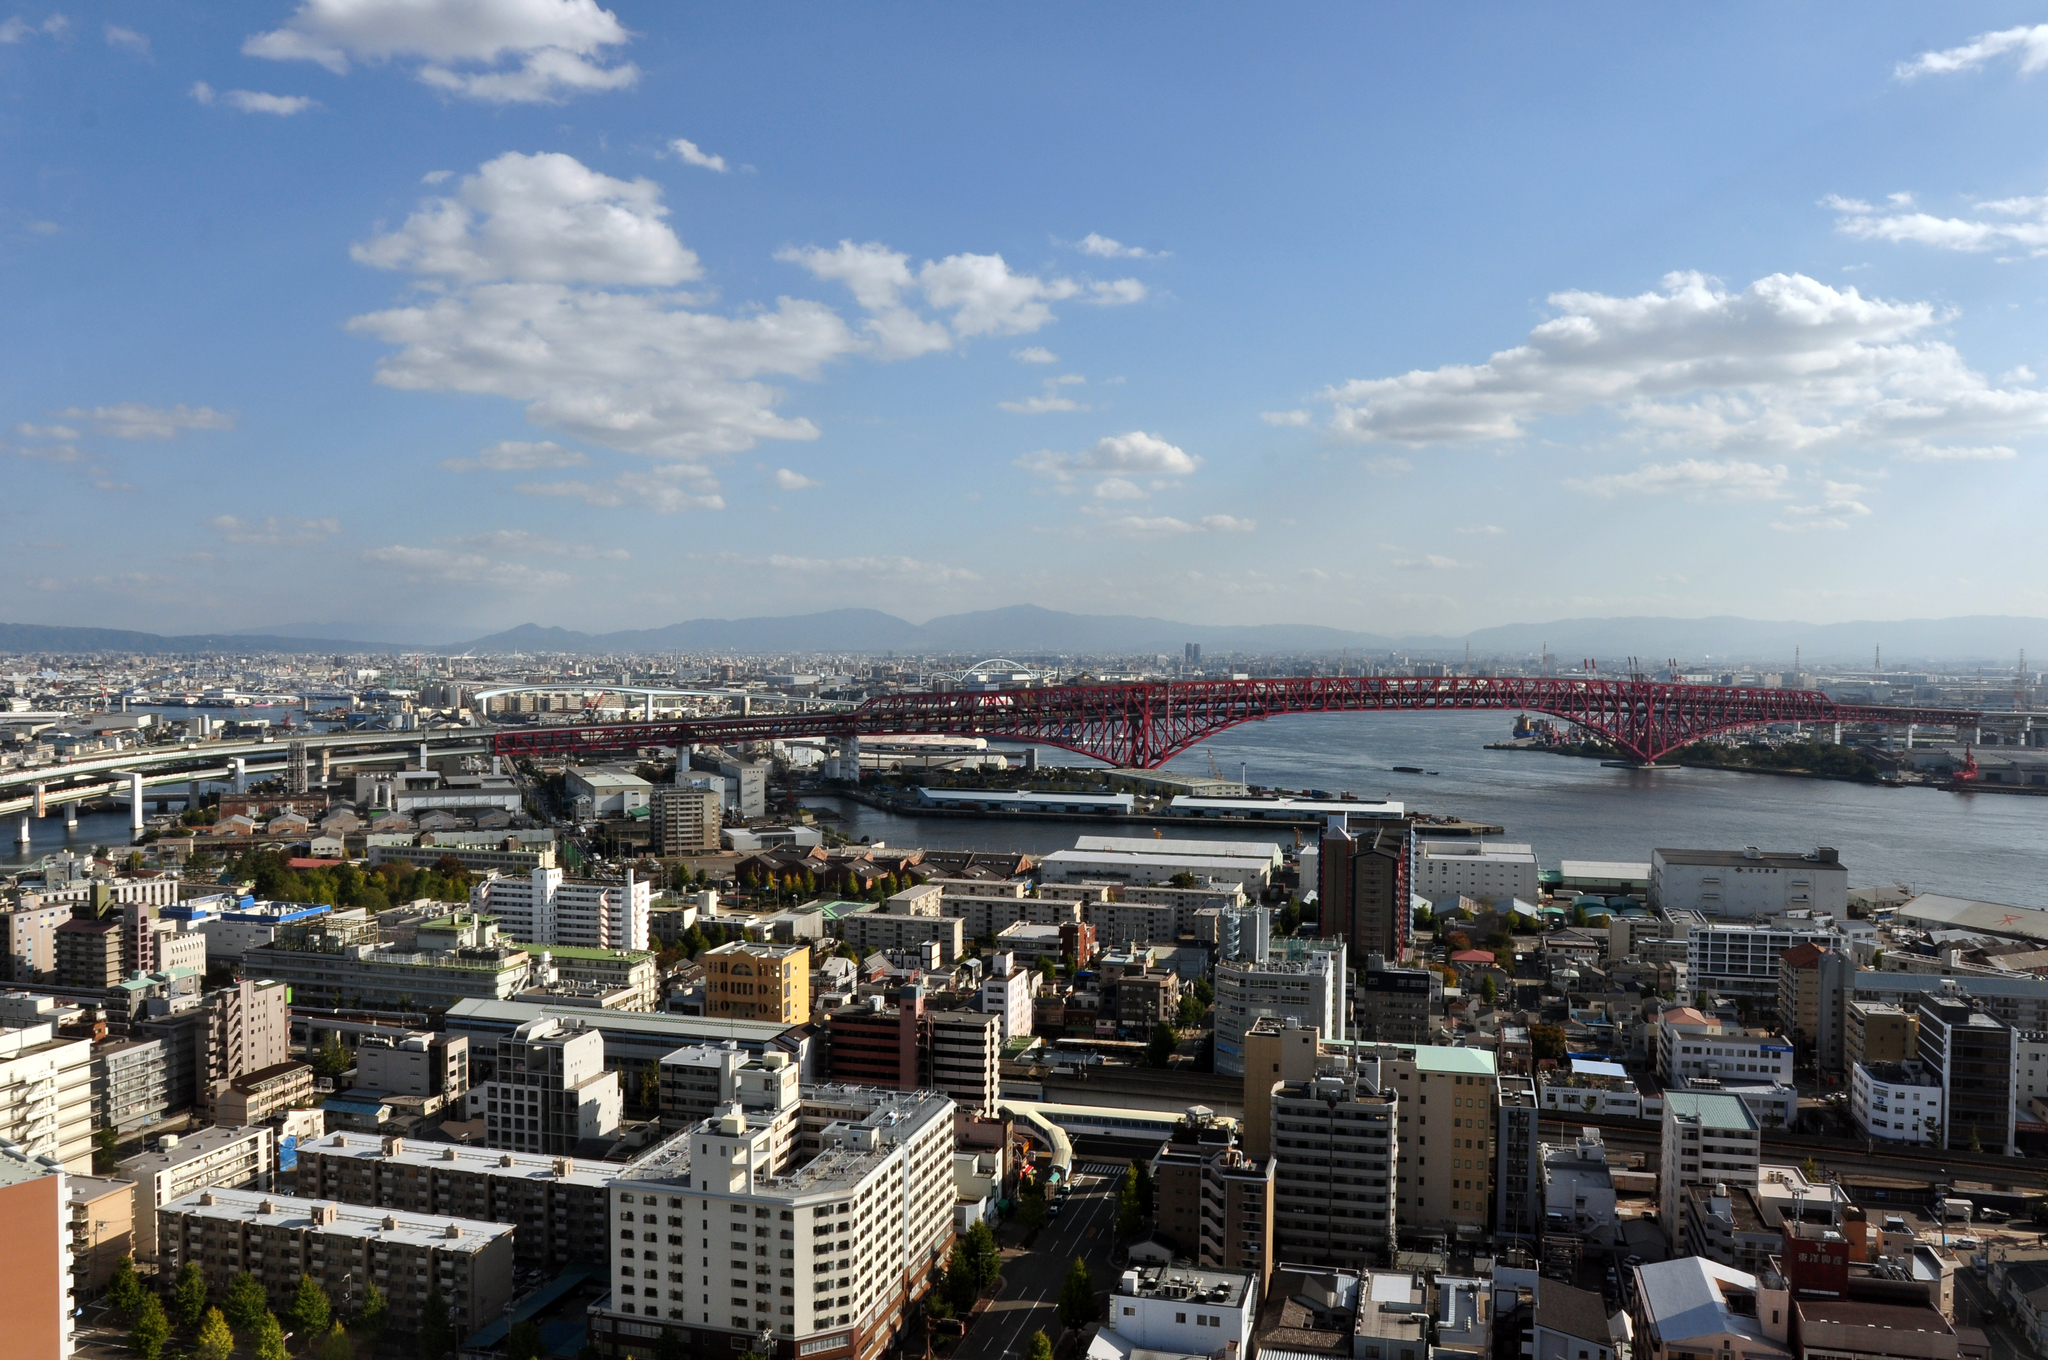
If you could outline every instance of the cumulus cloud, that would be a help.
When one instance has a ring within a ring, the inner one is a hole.
[[[1044,380],[1042,394],[1036,397],[996,403],[1000,409],[1011,413],[1026,414],[1079,411],[1091,409],[1060,393],[1063,387],[1085,384],[1086,379],[1079,374],[1068,374]]]
[[[127,51],[146,58],[151,55],[151,42],[147,36],[135,30],[109,23],[104,26],[103,35],[108,46]]]
[[[817,559],[791,555],[774,554],[764,558],[744,559],[731,556],[727,559],[776,571],[810,576],[823,581],[851,576],[872,580],[934,585],[949,585],[981,580],[981,576],[969,569],[924,561],[904,556],[865,556],[830,559]]]
[[[1460,526],[1456,531],[1461,534],[1484,536],[1503,536],[1507,532],[1499,526],[1489,524],[1482,525]]]
[[[82,437],[81,431],[72,427],[61,425],[40,425],[25,422],[16,424],[13,431],[20,437],[28,438],[74,440]]]
[[[2002,445],[1976,446],[1950,446],[1912,445],[1900,450],[1895,457],[1903,461],[1920,462],[1995,461],[2011,460],[2017,457],[2016,449]]]
[[[1571,482],[1574,487],[1606,497],[1627,493],[1654,495],[1665,494],[1711,495],[1736,499],[1772,499],[1784,495],[1791,474],[1784,464],[1770,466],[1734,459],[1717,461],[1689,459],[1669,464],[1648,464],[1631,473],[1603,475]]]
[[[1113,500],[1129,500],[1144,499],[1148,493],[1126,478],[1112,477],[1099,482],[1095,487],[1092,494],[1098,499]]]
[[[1834,530],[1846,529],[1852,519],[1870,515],[1871,509],[1858,498],[1867,490],[1859,485],[1823,480],[1821,500],[1816,504],[1787,506],[1783,518],[1773,522],[1772,527],[1781,531]]]
[[[355,63],[418,62],[414,77],[433,88],[460,97],[491,103],[559,102],[573,95],[629,88],[640,74],[631,63],[606,64],[606,50],[624,45],[631,36],[614,15],[591,0],[304,0],[282,28],[250,36],[241,48],[246,55],[277,60],[310,60],[341,76]]]
[[[444,541],[455,546],[508,555],[536,555],[568,559],[621,561],[630,559],[630,553],[622,548],[601,548],[548,537],[523,530],[501,529]]]
[[[2015,197],[1976,203],[1976,216],[1944,217],[1922,211],[1899,211],[1877,208],[1865,201],[1830,195],[1821,204],[1839,214],[1836,225],[1841,233],[1858,239],[1917,244],[1961,252],[1980,252],[2001,249],[2017,249],[2033,255],[2048,253],[2048,197]],[[1893,210],[1912,207],[1911,194],[1893,194],[1888,201]]]
[[[564,155],[507,153],[463,179],[453,194],[426,199],[399,229],[372,237],[353,249],[360,263],[410,274],[423,286],[415,300],[354,319],[349,328],[397,347],[378,367],[378,382],[403,389],[485,393],[522,401],[535,424],[594,443],[662,459],[738,453],[762,439],[815,439],[813,423],[776,414],[781,392],[762,379],[774,374],[814,379],[825,362],[860,348],[861,342],[831,308],[789,297],[732,318],[692,308],[695,300],[668,290],[700,275],[697,257],[673,234],[657,185],[605,176]],[[667,486],[657,496],[666,508],[710,507],[717,497]],[[609,482],[591,490],[598,498],[620,494]]]
[[[1013,271],[1001,255],[957,254],[912,269],[908,255],[879,243],[842,240],[837,247],[789,248],[776,257],[801,266],[819,278],[843,283],[870,317],[863,327],[884,357],[902,357],[948,348],[954,339],[994,334],[1022,334],[1039,330],[1056,319],[1051,304],[1069,299],[1117,306],[1142,300],[1146,291],[1139,281],[1086,282],[1064,277],[1047,278]],[[915,296],[936,312],[949,313],[950,328],[923,316],[912,303]]]
[[[1460,564],[1453,558],[1436,554],[1424,554],[1416,556],[1393,559],[1392,566],[1402,570],[1447,570],[1456,569]]]
[[[1256,530],[1256,522],[1250,519],[1223,514],[1203,516],[1199,523],[1202,528],[1215,532],[1231,532],[1235,533],[1250,532]]]
[[[37,35],[61,38],[68,36],[70,21],[61,13],[53,13],[39,23],[33,23],[20,16],[13,16],[0,23],[0,44],[15,45]]]
[[[699,261],[668,226],[660,187],[644,177],[628,182],[591,170],[571,156],[558,153],[524,154],[512,152],[485,163],[476,174],[464,177],[453,195],[426,199],[399,229],[353,245],[352,258],[374,267],[438,276],[462,283],[502,280],[670,286],[699,277]]]
[[[234,428],[236,414],[205,407],[192,408],[182,404],[165,408],[130,402],[91,408],[68,408],[51,413],[56,419],[86,425],[96,433],[122,439],[172,438],[182,431],[228,430]]]
[[[773,481],[777,488],[784,491],[796,491],[821,487],[823,483],[788,468],[779,468],[773,475]]]
[[[670,142],[670,150],[688,164],[712,170],[719,173],[726,173],[729,167],[723,157],[704,152],[696,143],[684,138],[676,138]]]
[[[189,90],[189,95],[201,104],[209,107],[219,103],[243,112],[260,113],[283,117],[289,117],[318,106],[318,101],[305,96],[289,96],[239,89],[217,92],[206,81],[197,81]]]
[[[1011,351],[1011,357],[1021,363],[1034,364],[1052,364],[1058,362],[1058,355],[1043,346],[1030,346]]]
[[[1256,529],[1256,521],[1224,514],[1213,514],[1191,522],[1177,517],[1128,515],[1091,521],[1067,531],[1073,536],[1086,538],[1105,535],[1128,539],[1147,539],[1203,533],[1249,533]]]
[[[516,491],[530,496],[578,499],[596,507],[611,508],[634,505],[662,514],[677,513],[695,509],[722,510],[726,505],[709,470],[697,465],[670,462],[646,471],[627,471],[601,482],[571,481],[518,484]]]
[[[505,562],[483,554],[449,549],[392,545],[362,550],[359,556],[364,563],[390,570],[415,583],[527,587],[561,585],[569,580],[565,572],[535,569],[516,562]]]
[[[1603,412],[1659,442],[1716,449],[1747,446],[1810,452],[1974,439],[2048,431],[2048,393],[1993,386],[1947,343],[1924,336],[1943,316],[1930,304],[1869,298],[1798,275],[1770,275],[1737,293],[1698,273],[1667,274],[1659,291],[1629,297],[1566,291],[1549,299],[1560,315],[1535,327],[1524,344],[1492,355],[1487,361],[1350,382],[1327,390],[1333,433],[1358,441],[1422,445],[1516,439],[1541,418]]]
[[[579,466],[589,463],[588,456],[580,450],[568,449],[552,441],[504,441],[481,451],[474,459],[454,458],[443,460],[440,465],[443,469],[458,472],[485,471],[522,471]]]
[[[315,543],[340,533],[339,520],[331,517],[300,519],[270,515],[259,521],[244,520],[232,515],[219,515],[205,522],[215,536],[229,543],[268,547],[299,546]]]
[[[1086,254],[1102,258],[1120,258],[1151,259],[1164,258],[1172,253],[1165,251],[1148,251],[1139,247],[1126,245],[1106,236],[1091,232],[1075,244],[1076,248]]]
[[[1104,437],[1088,449],[1075,453],[1041,450],[1016,459],[1017,466],[1059,482],[1068,482],[1078,475],[1102,474],[1171,477],[1189,475],[1200,466],[1201,460],[1158,436],[1135,430],[1126,434]]]
[[[1957,47],[1920,53],[1911,60],[1899,63],[1893,72],[1898,80],[1912,80],[1922,76],[1952,74],[1978,70],[1993,60],[2006,55],[2016,55],[2019,73],[2031,75],[2048,65],[2048,24],[2008,28],[1982,34]]]

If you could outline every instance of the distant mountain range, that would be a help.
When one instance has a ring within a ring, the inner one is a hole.
[[[141,631],[0,623],[0,653],[276,653],[418,651],[492,654],[549,652],[587,654],[686,652],[775,653],[971,653],[977,656],[1181,652],[1185,643],[1199,643],[1207,654],[1386,654],[1443,659],[1475,658],[1533,656],[1545,649],[1570,664],[1589,656],[1609,666],[1632,654],[1652,670],[1672,656],[1684,663],[1790,662],[1796,650],[1809,663],[1861,662],[1881,647],[1893,665],[1930,660],[2003,667],[2012,665],[2023,648],[2048,665],[2048,619],[2001,616],[1815,624],[1722,616],[1694,619],[1655,617],[1593,618],[1495,626],[1460,636],[1384,635],[1306,624],[1206,625],[1141,616],[1072,614],[1027,605],[937,617],[921,625],[875,610],[845,609],[793,616],[694,620],[656,628],[593,634],[532,623],[464,642],[407,642],[402,635],[426,630],[400,625],[307,624],[213,635],[162,636]]]

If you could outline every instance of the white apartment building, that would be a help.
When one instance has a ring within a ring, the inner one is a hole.
[[[630,869],[622,880],[569,878],[560,869],[537,868],[524,875],[493,875],[471,889],[471,908],[498,917],[502,935],[529,944],[561,944],[607,949],[647,950],[652,896],[650,883],[637,880]]]
[[[1273,866],[1265,857],[1228,856],[1208,851],[1169,855],[1120,850],[1059,850],[1044,857],[1038,866],[1042,882],[1056,884],[1103,882],[1117,884],[1166,885],[1179,873],[1191,873],[1198,883],[1204,880],[1251,889],[1265,886],[1270,880]]]
[[[1305,1081],[1288,1081],[1273,1094],[1271,1105],[1271,1151],[1274,1161],[1274,1261],[1350,1266],[1390,1251],[1395,1243],[1396,1203],[1403,1136],[1396,1120],[1403,1102],[1383,1076],[1381,1063],[1370,1060]]]
[[[1943,1089],[1938,1075],[1927,1072],[1917,1061],[1905,1063],[1855,1063],[1851,1070],[1851,1113],[1857,1125],[1870,1138],[1881,1141],[1915,1144],[1936,1143],[1945,1125]]]
[[[1332,1041],[1345,1039],[1345,952],[1340,943],[1335,950],[1311,953],[1300,959],[1270,960],[1266,963],[1218,962],[1215,977],[1215,1071],[1219,1074],[1243,1074],[1244,1036],[1262,1016],[1294,1020]]]
[[[748,1110],[731,1106],[626,1166],[610,1185],[613,1236],[611,1307],[590,1317],[593,1337],[646,1346],[665,1326],[727,1334],[737,1352],[766,1331],[794,1353],[869,1360],[889,1343],[905,1307],[924,1292],[931,1270],[942,1264],[953,1237],[953,1103],[941,1094],[846,1086],[822,1086],[775,1094],[776,1105]]]
[[[615,766],[571,767],[564,774],[564,786],[571,799],[578,804],[578,812],[591,817],[624,816],[649,807],[653,789],[650,783],[628,769]],[[581,805],[588,799],[588,813]]]
[[[1539,866],[1531,845],[1473,840],[1417,840],[1414,859],[1412,891],[1432,902],[1463,896],[1503,906],[1514,898],[1537,901]]]
[[[998,1015],[1001,1025],[1001,1037],[1004,1041],[1031,1034],[1033,1030],[1033,997],[1040,974],[1036,969],[1021,965],[1012,951],[1002,951],[992,957],[990,970],[981,987],[979,1003],[982,1012]]]
[[[1679,1242],[1686,1186],[1705,1184],[1756,1189],[1759,1179],[1760,1127],[1746,1104],[1732,1094],[1666,1091],[1661,1135],[1659,1173],[1660,1221],[1676,1252],[1698,1252],[1700,1247]]]
[[[1215,944],[1217,957],[1224,960],[1264,963],[1270,957],[1273,913],[1270,908],[1259,906],[1224,906],[1198,909],[1195,913],[1194,933],[1198,940]]]
[[[1656,849],[1651,862],[1648,903],[1653,910],[1693,910],[1710,917],[1737,918],[1780,915],[1797,909],[1847,916],[1847,873],[1836,851],[1824,847],[1808,853],[1765,852],[1751,846],[1738,850]]]
[[[1121,1356],[1137,1350],[1177,1356],[1250,1355],[1250,1342],[1260,1303],[1257,1276],[1250,1272],[1171,1263],[1134,1266],[1124,1270],[1110,1297],[1106,1330],[1114,1335],[1115,1348]]]
[[[1793,1082],[1793,1044],[1783,1036],[1730,1028],[1689,1006],[1663,1011],[1658,1028],[1658,1075],[1670,1087],[1690,1078],[1706,1078],[1749,1084],[1760,1082],[1789,1085]]]
[[[485,1084],[486,1146],[555,1155],[573,1154],[580,1139],[609,1137],[617,1131],[623,1108],[618,1073],[604,1071],[604,1039],[599,1031],[549,1017],[524,1022],[497,1043],[493,1079]]]
[[[156,1150],[121,1161],[116,1177],[136,1184],[135,1225],[137,1255],[147,1257],[157,1254],[157,1211],[172,1202],[202,1190],[219,1188],[269,1190],[275,1158],[274,1133],[267,1125],[210,1126],[184,1136],[163,1135]]]
[[[0,1136],[10,1140],[29,1156],[56,1156],[72,1174],[91,1174],[94,1103],[92,1084],[92,1046],[90,1040],[57,1038],[53,1023],[37,1023],[0,1031]]]
[[[981,1012],[935,1011],[927,1012],[930,1078],[931,1085],[954,1100],[962,1109],[976,1113],[992,1112],[998,1102],[1003,1035],[999,1017]]]
[[[1706,992],[1764,998],[1775,1004],[1779,989],[1780,964],[1785,951],[1812,941],[1823,948],[1848,952],[1848,941],[1830,926],[1809,923],[1798,926],[1764,926],[1708,922],[1691,926],[1687,934],[1687,961],[1689,986],[1695,998]]]

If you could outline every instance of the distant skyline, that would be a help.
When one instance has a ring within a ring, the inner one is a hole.
[[[2048,614],[2039,526],[2048,417],[2048,12],[2017,5],[1494,9],[704,8],[597,0],[256,0],[251,3],[0,7],[0,261],[11,306],[0,348],[0,620],[196,634],[326,617],[419,621],[451,639],[534,622],[598,633],[691,620],[873,607],[912,621],[1015,604],[1241,625],[1289,622],[1403,637],[1602,615],[1841,620]]]

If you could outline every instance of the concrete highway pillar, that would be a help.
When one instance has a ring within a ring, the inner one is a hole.
[[[31,819],[28,814],[23,814],[20,821],[18,837],[18,842],[25,846],[31,844]]]
[[[847,769],[847,777],[850,782],[859,783],[861,774],[861,753],[860,740],[858,734],[848,737],[843,747],[843,756]]]
[[[654,696],[650,693],[644,697],[644,721],[651,723],[654,719]]]
[[[428,743],[422,742],[419,748],[419,767],[423,772],[429,768],[428,757]]]
[[[38,782],[34,787],[34,815],[38,820],[46,816],[46,785]]]
[[[247,762],[246,757],[237,756],[232,758],[230,764],[232,776],[232,784],[233,792],[237,794],[243,794],[247,792],[248,781],[247,776]]]
[[[497,755],[493,755],[492,760],[492,773],[495,777],[502,775],[502,756]]]
[[[1982,732],[1981,725],[1973,728],[1972,743],[1978,745],[1982,745]]]
[[[1833,743],[1839,746],[1842,742],[1842,723],[1838,721],[1833,724]]]
[[[128,772],[131,819],[131,831],[138,836],[143,831],[145,822],[143,800],[143,774],[139,771]]]
[[[1909,723],[1906,729],[1906,741],[1905,746],[1908,751],[1914,749],[1914,743],[1917,725]]]
[[[751,695],[742,695],[740,698],[740,716],[751,716]]]
[[[331,777],[332,749],[323,747],[320,752],[320,778],[323,785],[330,783]]]

